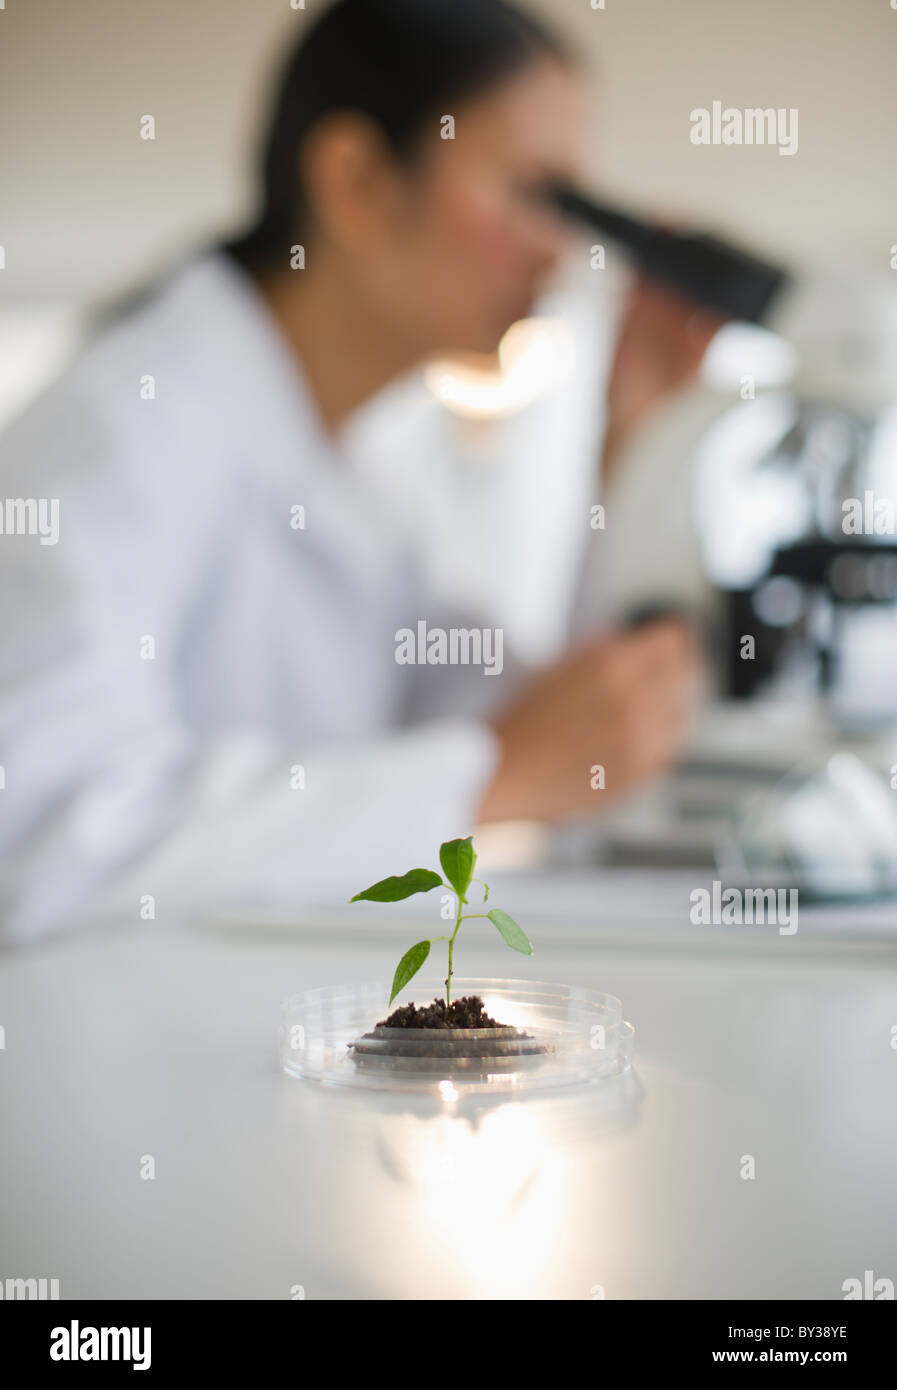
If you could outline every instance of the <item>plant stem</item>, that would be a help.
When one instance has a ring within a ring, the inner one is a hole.
[[[462,915],[463,900],[462,896],[458,893],[458,910],[454,930],[452,934],[448,939],[448,974],[445,982],[446,986],[446,1005],[447,1011],[450,1006],[451,984],[451,980],[453,972],[453,945],[462,920]]]

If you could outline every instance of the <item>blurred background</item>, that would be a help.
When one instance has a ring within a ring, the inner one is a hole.
[[[537,317],[511,329],[496,363],[438,363],[379,397],[355,422],[349,444],[358,467],[377,479],[413,527],[438,587],[489,616],[500,612],[507,640],[534,662],[560,651],[572,621],[598,623],[662,604],[697,615],[706,634],[715,695],[686,764],[666,783],[640,795],[584,840],[569,833],[554,854],[632,862],[711,862],[720,856],[720,827],[738,826],[736,859],[798,860],[819,891],[884,891],[897,887],[897,535],[874,522],[846,535],[843,503],[897,500],[897,84],[897,12],[884,0],[669,4],[545,0],[530,5],[571,39],[592,77],[588,181],[613,203],[682,227],[713,230],[790,269],[791,285],[764,328],[729,324],[710,345],[699,381],[653,412],[603,483],[598,476],[607,372],[630,267],[611,246],[605,270],[591,268],[588,235]],[[277,62],[320,5],[282,0],[166,0],[7,2],[0,14],[0,187],[18,191],[0,214],[0,427],[59,371],[89,330],[95,304],[139,281],[185,247],[240,227],[255,206],[249,171]],[[790,156],[771,146],[697,146],[689,140],[691,109],[724,105],[797,110],[799,145]],[[841,868],[834,882],[820,870],[836,844]],[[140,141],[137,122],[153,114],[157,139]],[[467,519],[461,541],[452,517],[463,496]],[[604,529],[589,526],[592,506],[605,507]],[[845,823],[857,838],[844,852]]]

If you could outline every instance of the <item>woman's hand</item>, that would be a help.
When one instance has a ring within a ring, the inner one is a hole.
[[[707,347],[725,319],[655,280],[641,275],[632,289],[619,334],[608,390],[608,421],[603,448],[602,467],[605,480],[610,475],[620,449],[660,401],[687,385],[696,376]]]
[[[599,811],[605,804],[673,764],[682,746],[699,687],[701,666],[697,643],[686,623],[665,618],[645,625],[638,630],[596,640],[542,673],[514,704],[492,722],[501,746],[500,764],[479,806],[479,822],[515,819],[557,821],[590,811]],[[603,790],[594,784],[603,779]]]

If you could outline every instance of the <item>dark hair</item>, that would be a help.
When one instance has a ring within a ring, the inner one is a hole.
[[[262,162],[263,200],[260,214],[250,229],[224,246],[246,266],[255,270],[286,258],[290,244],[308,233],[308,207],[299,172],[299,150],[318,119],[335,110],[357,110],[376,122],[396,155],[409,156],[428,116],[450,112],[451,104],[486,88],[542,54],[570,61],[562,46],[534,20],[500,0],[338,0],[313,25],[288,60],[271,113]]]

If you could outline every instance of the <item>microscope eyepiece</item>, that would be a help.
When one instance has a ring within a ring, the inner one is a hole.
[[[731,318],[760,323],[788,276],[783,269],[747,253],[723,240],[707,234],[681,234],[667,231],[658,225],[633,217],[572,188],[556,187],[550,193],[551,202],[565,215],[620,244],[632,253],[640,268],[690,298]]]

